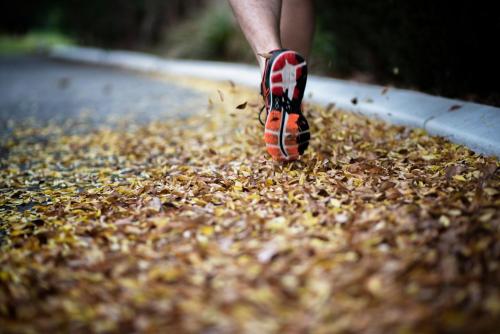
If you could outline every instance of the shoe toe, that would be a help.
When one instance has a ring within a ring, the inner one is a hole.
[[[281,161],[291,161],[295,160],[304,153],[308,146],[310,137],[309,128],[306,118],[301,114],[288,114],[285,130],[282,135],[284,136],[284,145],[281,146],[280,140],[281,112],[277,111],[272,111],[269,116],[271,117],[266,124],[266,130],[264,134],[264,139],[266,146],[268,152],[274,160]],[[282,146],[286,153],[285,155],[282,151]]]

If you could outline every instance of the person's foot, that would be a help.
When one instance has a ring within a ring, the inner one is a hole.
[[[307,65],[303,57],[291,50],[282,49],[273,51],[266,55],[266,62],[261,87],[261,92],[265,101],[266,116],[264,138],[268,152],[274,160],[285,161],[296,160],[305,150],[308,146],[310,137],[308,122],[302,113],[301,106],[307,79]]]

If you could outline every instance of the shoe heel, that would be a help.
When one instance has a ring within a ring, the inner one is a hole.
[[[271,93],[274,97],[286,97],[291,102],[300,104],[302,100],[307,78],[307,64],[304,58],[294,51],[285,51],[277,56],[273,61],[270,71],[269,82]]]

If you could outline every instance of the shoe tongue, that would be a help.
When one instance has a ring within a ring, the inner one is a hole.
[[[274,49],[268,52],[272,54],[273,53],[274,53],[284,50],[282,49]]]
[[[271,58],[272,56],[272,52],[274,51],[272,51],[268,53],[258,53],[259,56],[265,58],[266,60]]]
[[[262,53],[258,53],[258,55],[266,59],[270,59],[273,55],[274,53],[286,51],[289,49],[280,48],[282,49],[274,49],[267,52]]]

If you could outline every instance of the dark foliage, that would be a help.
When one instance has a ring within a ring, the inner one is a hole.
[[[464,98],[477,98],[490,103],[500,103],[499,66],[500,54],[496,46],[500,29],[498,13],[493,4],[483,1],[406,1],[384,0],[373,1],[351,0],[318,0],[321,25],[332,35],[335,46],[335,57],[332,61],[333,69],[337,74],[350,75],[356,72],[368,72],[375,76],[377,82],[400,84],[421,89],[433,93]]]
[[[51,0],[27,0],[25,1],[4,1],[0,2],[0,32],[6,33],[21,34],[25,33],[34,27],[38,28],[45,25],[51,6],[55,1]]]
[[[93,0],[69,0],[64,2],[63,7],[66,14],[63,24],[69,30],[81,38],[84,43],[114,47],[129,47],[146,46],[157,43],[165,27],[174,23],[181,19],[196,6],[200,4],[203,0],[171,0],[167,1],[161,0],[109,0],[105,1]]]
[[[374,1],[350,0],[317,0],[319,24],[321,28],[317,37],[320,71],[339,76],[350,77],[359,73],[369,74],[379,84],[390,84],[419,89],[430,93],[479,101],[500,106],[500,68],[499,64],[500,54],[496,46],[500,29],[500,21],[493,2],[481,1],[433,1],[429,0],[415,1],[380,0]],[[162,40],[162,34],[169,27],[176,25],[195,9],[201,9],[207,0],[28,0],[20,2],[4,1],[0,6],[0,32],[22,33],[39,28],[52,28],[61,29],[83,44],[124,48],[142,48],[151,46]],[[223,58],[223,54],[215,54],[214,58]]]
[[[156,43],[160,38],[165,28],[181,20],[188,13],[206,1],[204,0],[123,0],[40,0],[41,1],[13,2],[6,2],[2,4],[0,31],[11,33],[24,33],[32,29],[48,28],[55,29],[61,29],[75,37],[80,43],[111,47],[125,47],[130,48],[146,46]]]

